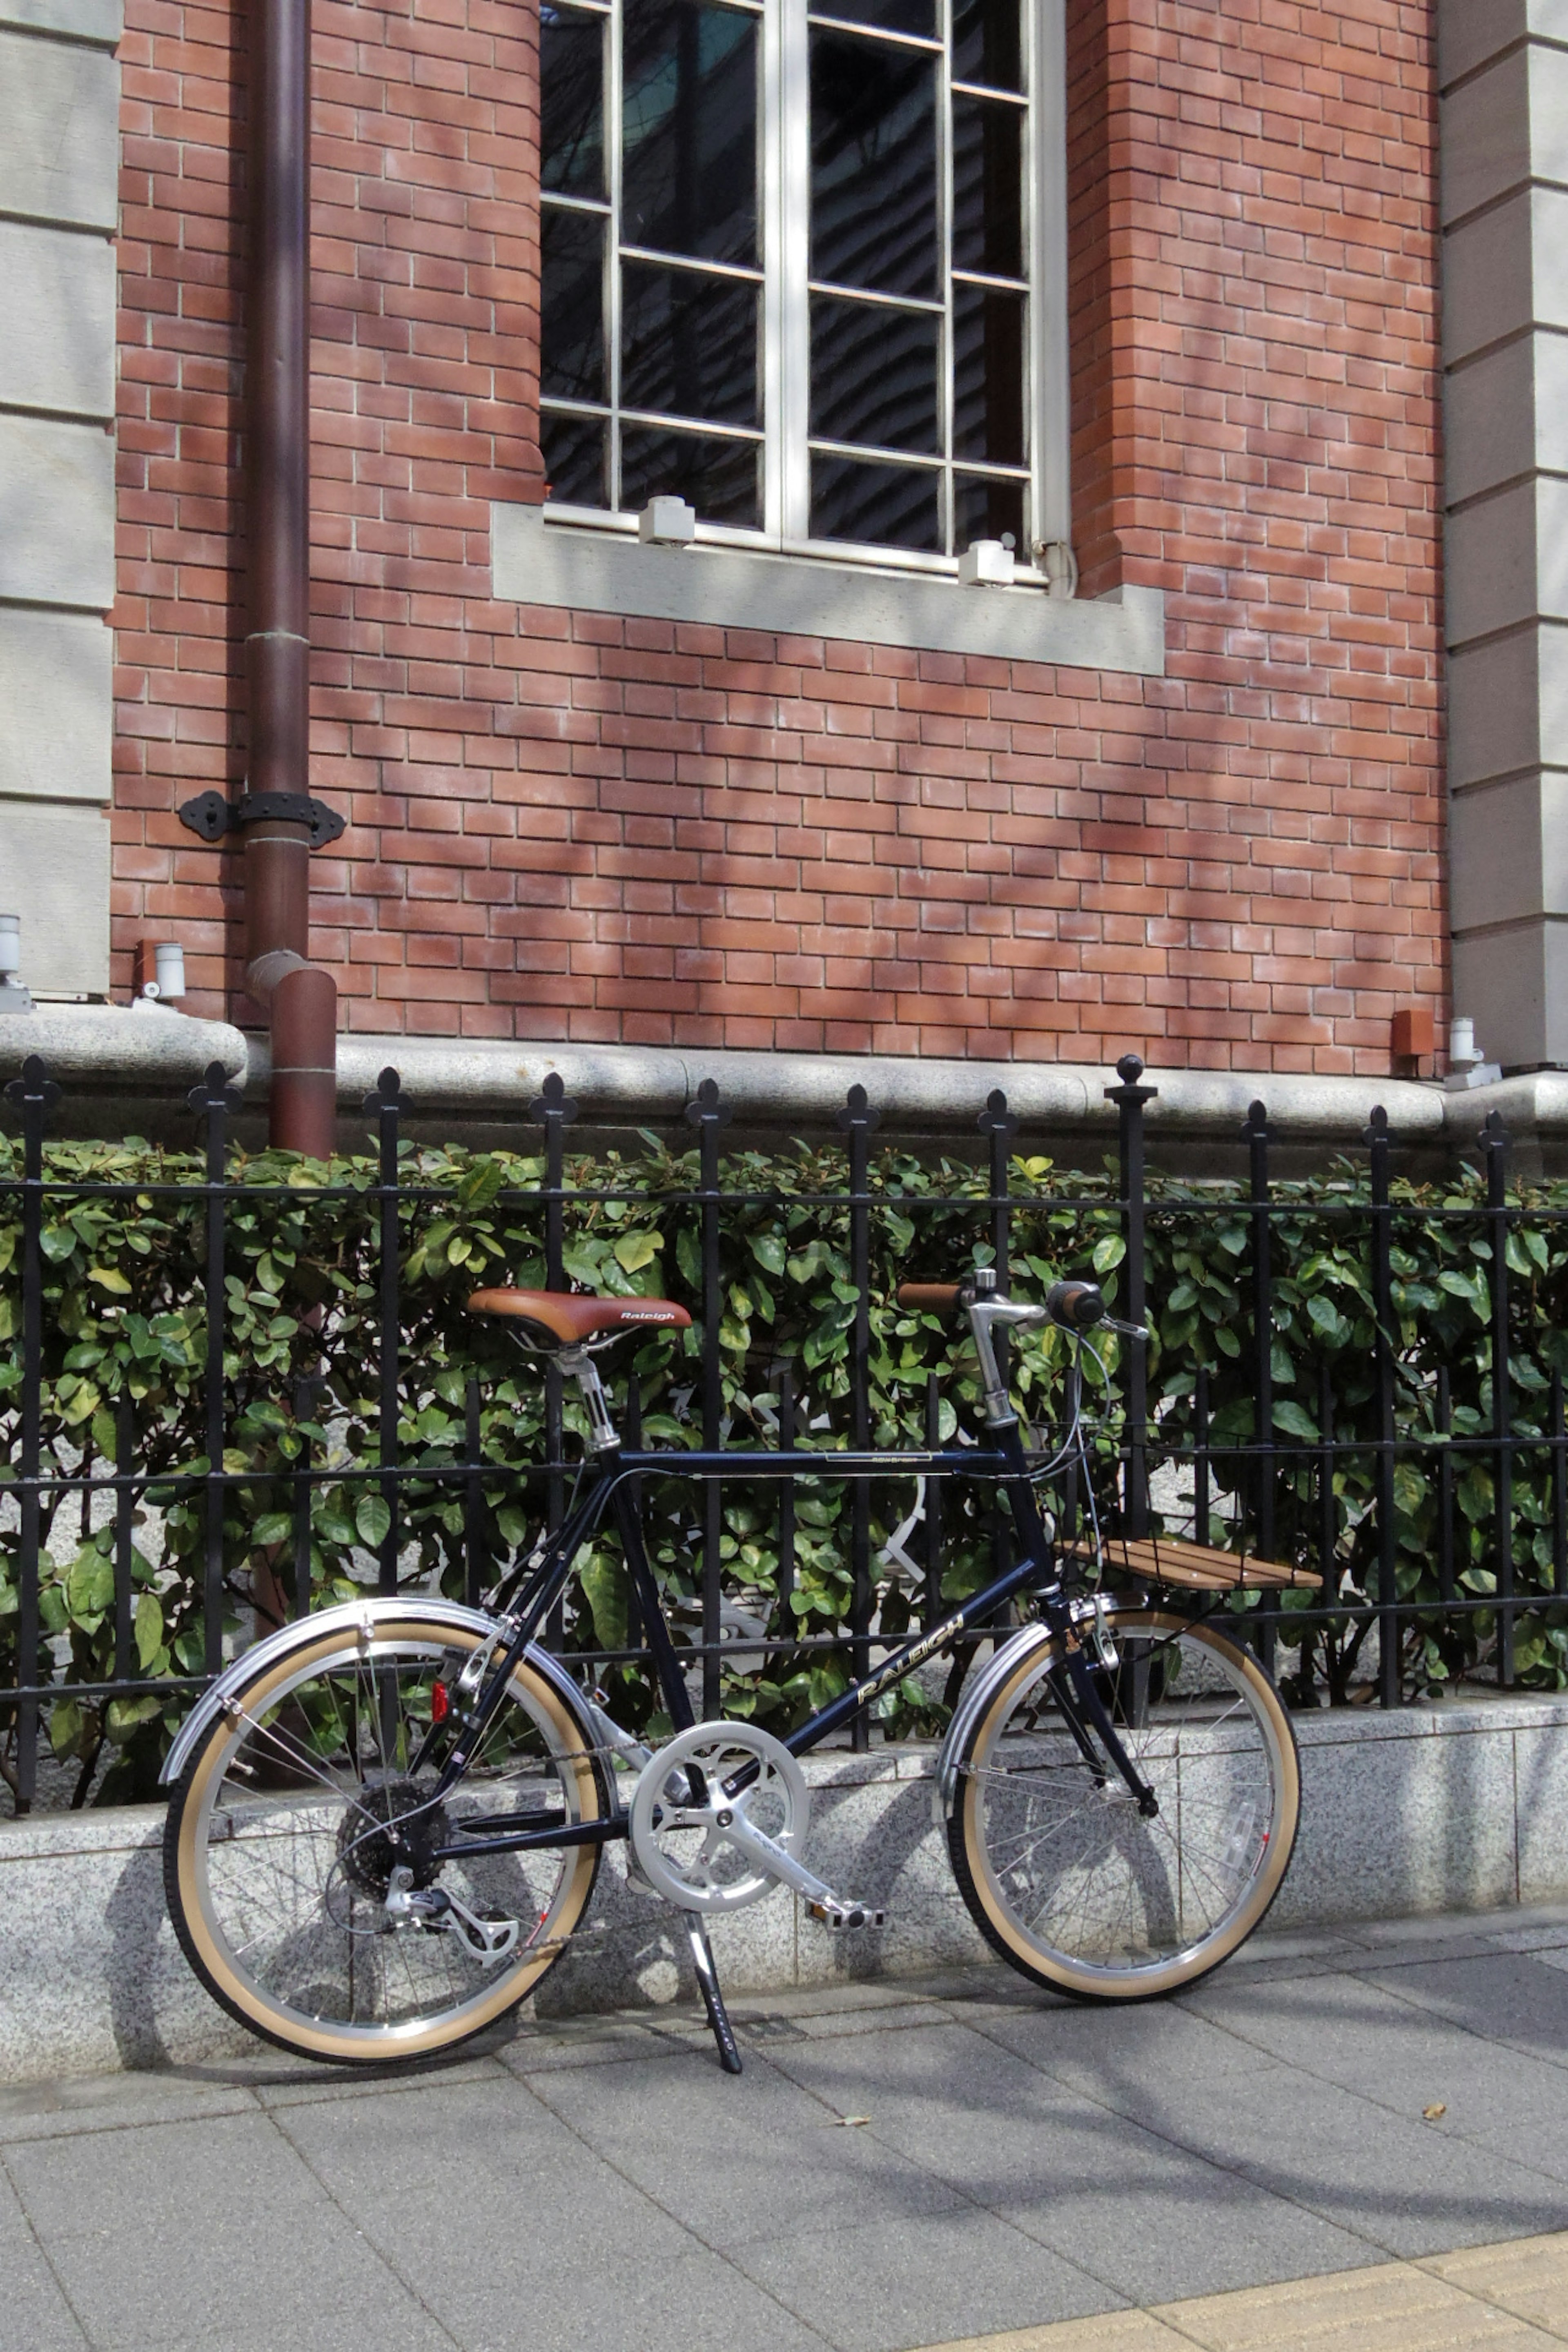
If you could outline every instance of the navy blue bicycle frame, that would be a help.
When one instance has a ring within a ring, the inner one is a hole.
[[[1064,1637],[1066,1654],[1050,1680],[1069,1729],[1092,1763],[1085,1722],[1143,1808],[1153,1801],[1121,1746],[1077,1643],[1016,1422],[994,1430],[995,1448],[896,1452],[646,1452],[607,1447],[598,1457],[598,1475],[559,1529],[516,1575],[510,1633],[458,1728],[457,1738],[429,1803],[437,1805],[463,1777],[516,1667],[567,1582],[579,1550],[608,1512],[613,1516],[641,1604],[647,1645],[674,1730],[688,1729],[697,1719],[644,1545],[633,1483],[639,1475],[845,1479],[875,1475],[970,1476],[998,1482],[1007,1497],[1023,1555],[1013,1567],[959,1605],[937,1626],[899,1645],[875,1668],[804,1723],[782,1742],[794,1755],[805,1754],[834,1734],[905,1673],[988,1620],[1017,1592],[1033,1585],[1047,1624]],[[558,1813],[470,1819],[460,1840],[436,1849],[435,1859],[612,1841],[628,1834],[626,1814],[573,1824]]]

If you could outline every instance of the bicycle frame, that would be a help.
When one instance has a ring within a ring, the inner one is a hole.
[[[514,1610],[500,1620],[506,1634],[469,1707],[460,1713],[458,1738],[428,1802],[437,1805],[463,1777],[517,1665],[565,1588],[580,1549],[608,1513],[613,1515],[642,1610],[647,1648],[673,1727],[679,1733],[697,1721],[645,1547],[632,1484],[638,1476],[846,1478],[872,1475],[969,1476],[995,1481],[1006,1496],[1022,1556],[1013,1567],[959,1605],[937,1626],[900,1644],[877,1666],[789,1735],[782,1744],[796,1756],[807,1753],[845,1726],[903,1675],[986,1622],[1015,1595],[1032,1586],[1048,1625],[1064,1638],[1064,1670],[1052,1683],[1072,1735],[1094,1762],[1085,1722],[1144,1810],[1154,1802],[1122,1747],[1092,1681],[1056,1564],[1052,1533],[1040,1511],[1016,1420],[992,1429],[994,1449],[827,1453],[743,1451],[676,1453],[628,1451],[606,1423],[598,1437],[597,1474],[562,1526],[513,1576]],[[434,1860],[617,1840],[627,1836],[627,1816],[619,1812],[586,1824],[565,1823],[559,1816],[492,1817],[472,1822],[473,1833],[435,1850]]]

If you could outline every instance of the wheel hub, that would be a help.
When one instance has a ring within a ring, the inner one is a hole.
[[[435,1853],[448,1838],[446,1807],[429,1803],[429,1791],[411,1779],[395,1779],[363,1787],[354,1806],[346,1811],[337,1835],[337,1860],[346,1878],[358,1892],[378,1900],[385,1898],[395,1868],[410,1869],[413,1887],[423,1889],[432,1885],[441,1868]]]

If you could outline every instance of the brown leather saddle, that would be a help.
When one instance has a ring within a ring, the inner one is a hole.
[[[579,1346],[597,1338],[612,1337],[632,1328],[689,1328],[691,1318],[686,1308],[671,1300],[643,1297],[616,1298],[510,1287],[477,1289],[466,1301],[469,1312],[510,1318],[523,1327],[520,1336],[565,1346]]]

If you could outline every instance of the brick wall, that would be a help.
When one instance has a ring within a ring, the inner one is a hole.
[[[338,968],[346,1024],[363,1030],[1100,1059],[1131,1042],[1164,1063],[1326,1072],[1385,1072],[1395,1003],[1443,1001],[1432,61],[1426,5],[1070,0],[1076,522],[1089,589],[1124,578],[1167,591],[1169,676],[1157,681],[530,609],[489,600],[487,501],[540,494],[531,425],[531,11],[482,0],[316,8],[313,784],[349,813],[346,838],[316,865],[316,953]],[[236,654],[243,580],[232,492],[237,349],[232,151],[244,74],[226,13],[128,0],[125,74],[117,941],[178,928],[209,1010],[225,1003],[223,866],[173,820],[178,799],[243,773]]]

